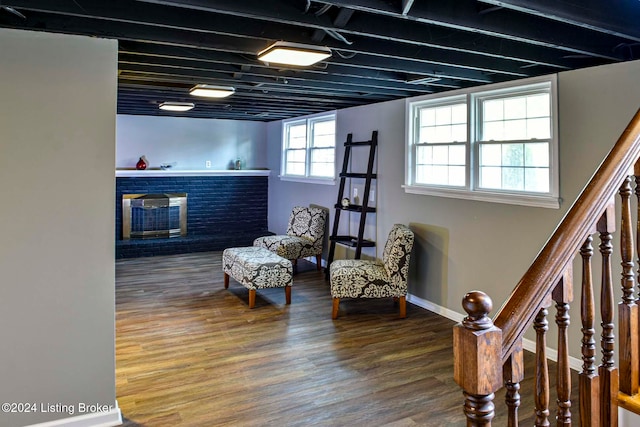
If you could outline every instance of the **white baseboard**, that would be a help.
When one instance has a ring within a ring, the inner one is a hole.
[[[40,423],[31,425],[26,427],[112,427],[122,425],[122,415],[116,400],[114,407],[107,411],[84,414],[47,422]]]
[[[407,301],[413,304],[423,308],[454,321],[456,322],[460,322],[464,319],[465,315],[433,303],[427,300],[408,294]],[[572,369],[580,372],[582,369],[582,360],[574,357],[569,357],[569,364]],[[536,342],[528,339],[523,339],[523,348],[535,354]],[[548,359],[557,362],[557,350],[547,347],[546,350]]]
[[[444,307],[438,305],[429,301],[415,296],[411,294],[407,294],[407,301],[413,304],[454,321],[460,322],[464,319],[465,315],[459,313]]]

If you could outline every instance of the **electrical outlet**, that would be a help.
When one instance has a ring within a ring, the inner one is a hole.
[[[209,160],[208,159],[205,163],[205,167],[207,168],[211,168],[211,161]]]

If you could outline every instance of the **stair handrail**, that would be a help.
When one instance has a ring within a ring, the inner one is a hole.
[[[502,362],[506,360],[531,326],[536,316],[543,307],[546,299],[558,282],[591,231],[595,229],[596,223],[611,203],[624,178],[633,173],[633,167],[640,157],[640,110],[638,110],[599,167],[528,269],[494,317],[494,325],[502,331]]]

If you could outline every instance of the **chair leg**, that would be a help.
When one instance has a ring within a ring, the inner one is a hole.
[[[321,271],[322,269],[322,258],[321,254],[317,254],[316,257],[317,271]]]
[[[286,303],[287,305],[291,304],[291,286],[285,286],[285,293]]]
[[[332,318],[332,319],[336,319],[338,316],[338,312],[340,299],[334,297],[333,299]]]
[[[400,315],[398,316],[401,318],[406,318],[406,298],[405,296],[401,296],[400,298],[399,296]]]
[[[249,307],[250,309],[254,308],[255,304],[256,296],[256,290],[254,289],[250,289],[249,292]]]
[[[227,289],[228,289],[229,285],[229,276],[225,271],[224,276],[224,288]]]

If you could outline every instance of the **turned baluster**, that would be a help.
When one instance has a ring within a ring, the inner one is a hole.
[[[474,291],[465,295],[462,306],[468,315],[462,322],[454,327],[454,379],[458,385],[462,387],[465,398],[464,411],[467,421],[467,427],[491,426],[491,422],[494,417],[494,393],[501,387],[502,369],[501,355],[502,341],[502,331],[494,325],[488,314],[492,308],[492,301],[487,295],[479,291]]]
[[[580,419],[580,426],[600,426],[600,413],[599,394],[600,384],[595,363],[596,359],[595,322],[595,309],[592,276],[591,259],[593,254],[592,237],[588,236],[580,251],[582,258],[581,312],[582,328],[582,371],[579,375]]]
[[[568,267],[552,294],[552,298],[556,303],[556,324],[558,328],[558,338],[557,393],[557,426],[571,426],[571,373],[569,361],[568,332],[568,327],[570,323],[569,309],[570,307],[569,303],[573,301],[573,278],[571,267]]]
[[[535,426],[540,427],[550,425],[548,418],[550,413],[549,408],[549,375],[546,351],[546,333],[548,330],[548,325],[547,316],[548,312],[546,308],[551,304],[547,299],[543,307],[538,313],[534,322],[534,328],[536,332],[535,375]]]
[[[636,248],[638,260],[638,278],[637,283],[640,288],[640,160],[634,165],[635,185],[636,183],[635,191],[637,202],[637,215],[636,234]],[[640,314],[638,314],[638,321],[635,328],[638,328],[638,332],[640,335]],[[636,342],[636,346],[640,355],[640,338]],[[640,373],[640,359],[635,367]],[[639,300],[636,298],[636,304],[639,304]],[[639,377],[639,384],[640,382],[640,375]]]
[[[599,368],[600,381],[601,423],[610,427],[616,427],[618,423],[617,396],[619,385],[618,371],[614,362],[614,348],[615,344],[614,325],[614,299],[611,262],[611,255],[613,251],[611,242],[612,238],[611,233],[614,229],[615,214],[613,206],[609,206],[598,222],[597,227],[601,241],[599,248],[602,259],[601,298],[601,318],[602,334],[601,338],[602,362]]]
[[[619,192],[621,199],[621,213],[620,242],[622,273],[621,283],[622,291],[622,301],[618,304],[619,326],[619,356],[620,390],[627,394],[632,395],[638,391],[638,367],[639,363],[638,342],[638,307],[635,300],[634,292],[635,284],[633,256],[634,252],[633,231],[630,200],[632,194],[631,177],[627,176],[620,188]]]
[[[524,360],[522,344],[520,340],[514,347],[514,351],[507,359],[503,367],[503,380],[506,391],[505,396],[505,400],[508,410],[508,427],[518,427],[518,409],[520,405],[520,383],[524,378]]]

